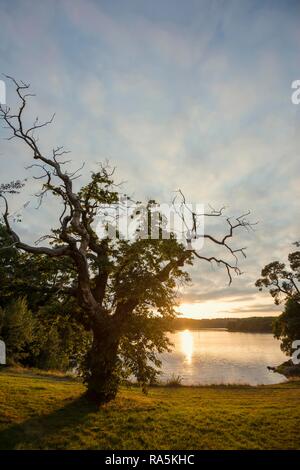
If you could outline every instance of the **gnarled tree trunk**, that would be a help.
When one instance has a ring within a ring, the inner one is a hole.
[[[119,334],[112,328],[93,328],[93,340],[91,349],[88,354],[87,361],[87,370],[85,380],[87,387],[87,391],[86,396],[91,400],[98,404],[102,404],[114,399],[117,393],[119,384],[119,367],[118,350],[120,339]]]

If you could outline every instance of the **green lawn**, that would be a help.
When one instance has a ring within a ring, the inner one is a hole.
[[[181,449],[300,449],[299,425],[300,421],[300,382],[292,382],[275,386],[253,387],[184,387],[172,388],[160,387],[152,388],[146,397],[138,388],[122,389],[115,401],[98,409],[88,403],[81,396],[85,388],[78,382],[58,376],[42,376],[8,370],[0,372],[0,449]]]

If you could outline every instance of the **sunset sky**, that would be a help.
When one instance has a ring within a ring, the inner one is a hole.
[[[182,291],[180,311],[186,316],[197,318],[212,317],[271,315],[279,312],[267,294],[257,292],[254,284],[264,264],[277,259],[286,260],[287,254],[293,250],[292,242],[300,239],[299,197],[300,107],[291,103],[291,83],[300,78],[300,1],[284,1],[116,0],[112,1],[66,0],[52,2],[0,0],[1,10],[0,48],[0,71],[30,83],[36,96],[31,103],[31,120],[37,115],[44,120],[56,112],[55,124],[40,133],[40,142],[45,151],[62,144],[71,151],[72,165],[75,169],[85,160],[82,182],[87,181],[90,171],[97,169],[97,162],[109,159],[117,168],[117,179],[126,181],[129,192],[139,199],[150,197],[169,203],[175,190],[181,188],[190,202],[226,206],[226,215],[238,215],[251,209],[251,220],[259,222],[252,233],[241,233],[234,242],[239,246],[247,246],[247,259],[241,261],[242,276],[234,279],[230,288],[224,271],[208,264],[196,262],[191,270],[192,284]],[[55,204],[46,205],[37,213],[32,196],[35,183],[30,182],[21,200],[14,200],[13,210],[18,210],[26,200],[31,201],[23,211],[23,221],[19,228],[25,239],[32,242],[55,225]],[[1,183],[29,175],[24,169],[31,159],[18,144],[0,140]],[[7,88],[7,103],[13,102],[12,88]],[[0,138],[5,137],[7,131],[0,129]]]

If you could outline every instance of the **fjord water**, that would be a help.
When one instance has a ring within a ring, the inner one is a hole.
[[[165,353],[161,355],[163,372],[160,380],[165,381],[175,375],[182,377],[182,384],[189,385],[232,384],[247,384],[251,385],[280,383],[286,380],[284,376],[268,370],[266,366],[276,366],[288,359],[280,349],[280,342],[270,334],[229,332],[221,329],[209,329],[205,330],[193,330],[177,331],[169,336],[174,346],[172,353]]]

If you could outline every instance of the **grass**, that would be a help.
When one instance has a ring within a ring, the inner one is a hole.
[[[39,375],[32,372],[8,369],[0,372],[0,449],[104,449],[108,450],[137,449],[300,449],[300,436],[298,431],[300,420],[300,381],[277,385],[253,387],[248,386],[222,387],[152,387],[146,397],[137,387],[121,389],[116,400],[98,409],[81,397],[84,390],[83,385],[77,381],[57,375]]]
[[[165,384],[165,386],[170,387],[178,387],[182,385],[182,377],[178,375],[175,375],[173,374],[170,379],[169,378]]]

